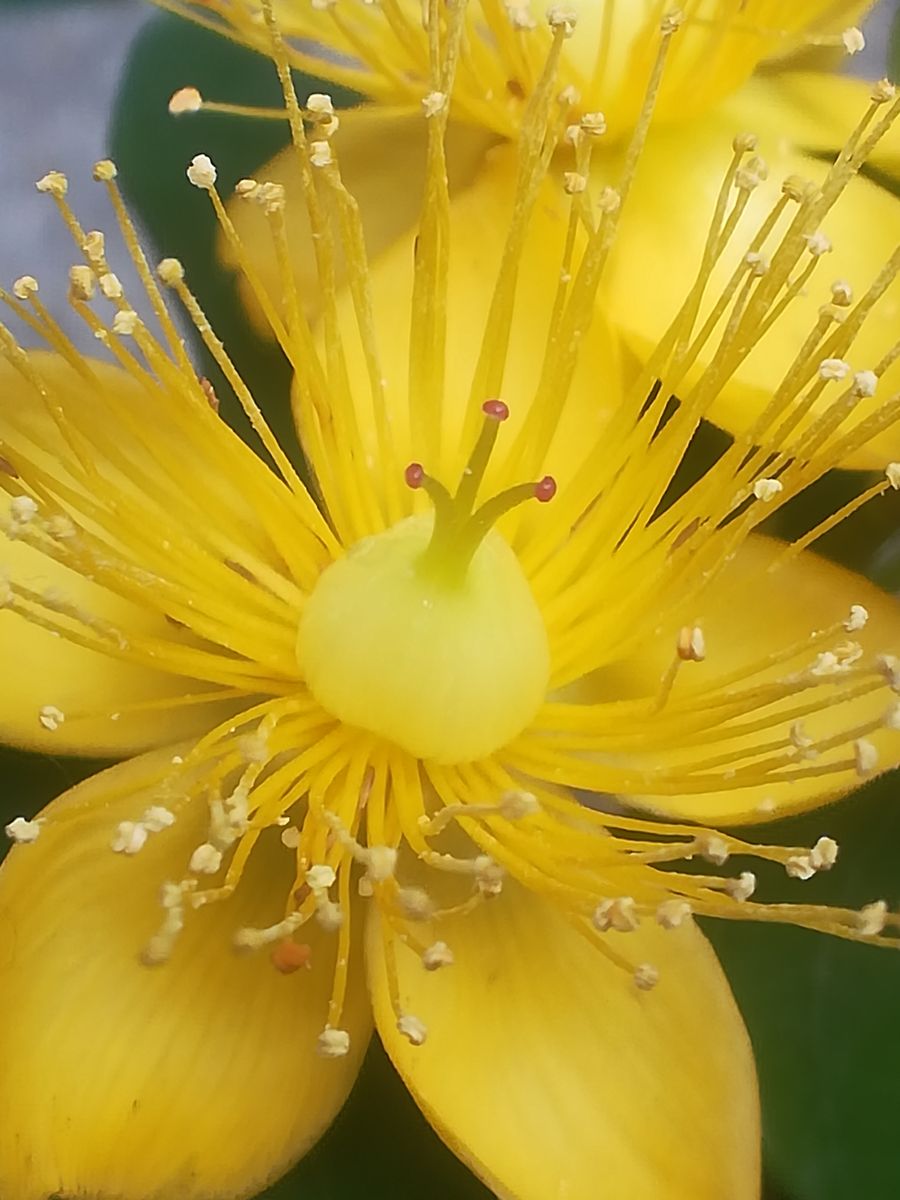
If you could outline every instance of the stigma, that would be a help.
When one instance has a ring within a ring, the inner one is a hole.
[[[476,506],[477,495],[497,433],[508,412],[502,401],[491,400],[482,405],[483,426],[454,495],[415,462],[405,469],[408,486],[426,491],[434,511],[408,517],[381,533],[363,539],[323,572],[303,609],[298,634],[298,660],[308,688],[325,710],[341,721],[382,737],[420,759],[452,764],[485,758],[515,738],[532,720],[547,694],[550,671],[549,642],[542,617],[517,555],[494,526],[509,511],[527,500],[550,501],[557,487],[551,477],[514,486]]]

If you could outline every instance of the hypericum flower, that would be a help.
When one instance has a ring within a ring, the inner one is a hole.
[[[578,0],[545,8],[528,0],[474,1],[465,9],[447,150],[453,204],[485,207],[513,188],[518,162],[511,146],[542,83],[547,53],[559,57],[553,84],[559,105],[543,151],[569,194],[617,183],[655,60],[655,35],[662,13],[681,23],[659,89],[655,117],[599,294],[604,317],[642,360],[659,341],[703,250],[707,221],[682,195],[703,195],[711,205],[721,184],[723,143],[739,131],[750,131],[764,143],[765,158],[748,153],[741,171],[742,201],[736,240],[722,254],[712,280],[719,291],[739,262],[738,253],[778,198],[782,179],[794,174],[819,184],[867,100],[870,84],[824,71],[810,50],[832,44],[850,54],[862,48],[862,36],[852,25],[870,6],[869,0],[687,0],[679,9],[656,0]],[[351,87],[378,101],[377,105],[342,112],[342,171],[350,189],[364,200],[363,215],[372,260],[415,227],[426,136],[419,113],[433,114],[451,93],[431,86],[421,0],[374,4],[364,0],[284,0],[278,7],[293,65]],[[900,239],[900,204],[868,177],[856,181],[809,243],[813,253],[826,254],[832,278],[855,285],[872,276]],[[737,368],[709,408],[709,418],[732,432],[748,433],[791,363],[821,303],[797,282],[796,302]],[[165,5],[258,48],[266,43],[257,0],[165,0]],[[253,212],[233,215],[270,286],[277,289],[277,266]],[[895,284],[891,299],[857,341],[857,353],[868,358],[892,335],[900,286]],[[850,456],[848,465],[872,469],[900,452],[893,429]],[[548,238],[568,220],[563,186],[541,203],[535,218]],[[900,165],[900,135],[893,133],[873,153],[871,165],[896,176]],[[275,160],[262,174],[300,194],[296,167],[289,153]],[[455,236],[476,260],[483,244],[481,228]],[[301,294],[311,285],[310,263],[296,263]],[[203,98],[189,88],[190,103],[175,102],[178,110],[203,108]],[[709,366],[708,350],[699,350],[696,370]],[[898,386],[900,367],[893,367],[890,386]],[[253,309],[252,289],[243,289]]]
[[[4,326],[0,464],[7,573],[0,595],[5,676],[0,711],[6,736],[55,751],[148,752],[97,776],[6,831],[16,844],[0,873],[4,947],[0,960],[0,1195],[21,1200],[57,1195],[178,1200],[252,1195],[299,1157],[327,1125],[352,1083],[374,1019],[394,1062],[439,1133],[500,1196],[592,1200],[601,1168],[610,1195],[745,1200],[758,1195],[758,1119],[752,1055],[730,991],[693,916],[784,921],[878,944],[896,944],[897,917],[876,899],[861,911],[757,903],[747,856],[779,864],[796,883],[834,865],[838,846],[825,835],[812,848],[758,844],[711,828],[819,805],[900,759],[900,612],[894,599],[806,549],[849,511],[900,486],[899,464],[791,546],[753,534],[761,521],[900,417],[900,396],[879,395],[877,412],[859,417],[900,347],[855,362],[855,344],[900,263],[896,255],[852,302],[842,294],[808,333],[758,424],[688,486],[675,478],[699,423],[745,354],[791,303],[820,223],[900,108],[882,87],[819,189],[786,183],[785,198],[716,302],[717,323],[697,318],[716,256],[729,239],[748,147],[739,137],[693,286],[646,368],[625,392],[590,327],[601,268],[620,216],[616,193],[570,190],[572,222],[561,246],[531,237],[530,210],[557,187],[539,150],[556,118],[553,56],[525,123],[513,206],[475,266],[458,257],[442,162],[447,106],[430,114],[426,195],[414,254],[393,263],[395,290],[367,266],[357,206],[340,178],[340,146],[324,96],[300,109],[267,5],[319,271],[320,328],[311,330],[295,287],[283,189],[246,179],[237,193],[264,213],[283,273],[280,301],[265,291],[216,191],[216,166],[202,153],[188,167],[189,183],[205,191],[295,372],[296,421],[315,484],[305,487],[210,326],[176,259],[148,269],[107,161],[96,164],[154,311],[146,320],[107,260],[102,235],[81,229],[54,171],[37,185],[55,201],[84,258],[70,270],[70,300],[114,361],[82,358],[52,320],[30,275],[2,297],[55,351],[27,354]],[[156,281],[173,291],[250,418],[268,464],[219,420],[214,387],[196,373]],[[453,94],[457,19],[434,26],[434,93]],[[710,364],[688,384],[688,367],[711,340]],[[372,297],[391,337],[381,357]],[[339,251],[350,283],[335,285]]]

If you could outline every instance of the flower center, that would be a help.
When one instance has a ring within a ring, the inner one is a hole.
[[[502,515],[527,499],[550,500],[556,489],[552,477],[508,489],[475,508],[475,500],[500,424],[509,413],[501,401],[486,402],[483,428],[454,496],[415,463],[405,471],[409,487],[425,489],[434,504],[434,513],[409,517],[384,532],[360,541],[322,573],[303,611],[298,636],[298,658],[311,693],[326,710],[343,721],[382,736],[421,759],[453,764],[486,757],[516,736],[531,721],[545,697],[549,674],[549,649],[543,619],[515,553],[493,526]]]

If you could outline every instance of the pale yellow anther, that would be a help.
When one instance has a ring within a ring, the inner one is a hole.
[[[509,820],[518,820],[536,813],[540,810],[540,803],[532,793],[524,791],[512,790],[506,792],[500,797],[499,810],[502,816]]]
[[[175,814],[166,807],[159,805],[154,805],[147,808],[141,818],[141,824],[151,833],[156,833],[172,826],[176,820]]]
[[[854,741],[854,755],[856,774],[861,777],[865,777],[875,771],[879,761],[879,754],[875,745],[869,740],[862,738]]]
[[[431,919],[435,910],[434,902],[424,889],[416,887],[398,888],[395,898],[396,906],[405,917],[412,921],[426,921]]]
[[[768,503],[775,499],[783,490],[783,484],[779,479],[769,478],[760,478],[755,481],[752,488],[753,493],[756,499],[764,503]]]
[[[112,160],[104,159],[96,162],[93,167],[92,173],[93,179],[97,182],[109,182],[116,178],[118,172],[115,164]]]
[[[663,928],[669,930],[682,926],[692,915],[691,905],[686,901],[681,899],[673,898],[661,903],[656,910],[656,921]]]
[[[317,1050],[320,1056],[327,1058],[337,1058],[346,1056],[349,1052],[350,1046],[350,1034],[345,1030],[327,1027],[319,1035],[317,1041]]]
[[[579,146],[584,139],[584,131],[579,124],[571,124],[566,127],[563,137],[565,142],[575,148]]]
[[[309,114],[314,117],[331,117],[334,113],[334,107],[332,98],[329,94],[321,93],[311,93],[308,97],[306,103],[306,109]]]
[[[841,32],[841,42],[847,54],[853,56],[863,51],[866,44],[865,38],[861,30],[856,27],[849,27]]]
[[[843,359],[833,357],[822,360],[819,364],[818,369],[818,373],[821,379],[825,381],[840,381],[846,378],[852,372],[852,367]]]
[[[749,251],[745,256],[744,260],[746,264],[750,269],[753,276],[759,278],[766,274],[769,268],[770,264],[768,257],[763,253],[756,251]]]
[[[789,877],[803,881],[807,881],[817,873],[810,854],[791,855],[785,862],[785,871]]]
[[[157,273],[161,281],[167,286],[173,286],[184,280],[184,267],[178,258],[168,257],[161,260],[157,267]]]
[[[148,836],[148,830],[142,822],[122,821],[118,825],[109,845],[114,852],[129,855],[133,855],[139,852],[147,842]]]
[[[265,928],[244,927],[237,930],[232,939],[235,948],[241,950],[254,950],[274,943],[292,935],[303,924],[304,918],[298,913],[292,913],[276,924]]]
[[[309,143],[309,160],[312,165],[317,168],[324,168],[330,165],[333,161],[333,156],[331,146],[329,142],[325,140],[316,140]]]
[[[874,371],[870,370],[865,370],[854,373],[853,390],[854,397],[863,398],[869,398],[875,395],[878,383],[878,377]]]
[[[747,900],[753,895],[756,888],[757,880],[755,874],[749,871],[744,871],[735,879],[730,879],[725,882],[725,892],[733,899],[738,902],[743,902]]]
[[[820,257],[832,251],[833,246],[830,240],[824,232],[817,231],[813,233],[805,236],[805,239],[809,253],[814,257]]]
[[[112,330],[116,335],[123,336],[129,336],[133,335],[139,323],[138,315],[134,310],[128,309],[124,309],[115,314],[112,324]]]
[[[702,629],[697,625],[685,625],[679,631],[676,643],[676,652],[679,659],[686,662],[699,662],[704,660],[706,656],[706,648],[705,639]]]
[[[831,651],[823,651],[818,654],[809,669],[809,674],[815,677],[828,677],[839,673],[844,669],[840,661],[835,653]]]
[[[577,88],[572,84],[568,84],[559,93],[557,98],[558,102],[563,109],[568,109],[577,106],[580,102],[581,97]]]
[[[527,31],[535,29],[537,24],[526,3],[515,2],[505,4],[505,10],[511,26],[518,31]]]
[[[20,525],[26,525],[38,515],[38,505],[32,497],[26,495],[14,496],[9,503],[9,510],[11,518]]]
[[[70,298],[79,301],[89,301],[93,298],[95,285],[95,277],[90,268],[84,264],[77,264],[70,267],[68,275],[70,288]]]
[[[46,729],[51,732],[55,732],[64,722],[66,718],[64,712],[54,705],[45,705],[40,708],[38,716],[39,723]]]
[[[674,8],[663,16],[660,22],[660,30],[663,35],[670,35],[678,31],[684,22],[685,18],[682,10],[678,8]]]
[[[600,192],[597,202],[597,207],[600,212],[605,214],[610,215],[618,211],[621,206],[621,194],[614,187],[606,186]]]
[[[65,541],[72,539],[77,535],[77,530],[71,519],[67,516],[63,514],[56,514],[48,519],[45,526],[46,531],[53,539]]]
[[[561,31],[566,38],[571,37],[577,25],[578,15],[576,10],[559,5],[555,5],[547,11],[547,23],[553,31]]]
[[[635,985],[640,991],[649,991],[656,987],[659,982],[660,976],[659,971],[656,967],[649,963],[642,963],[636,967],[633,977]]]
[[[695,838],[694,845],[697,853],[708,862],[720,866],[727,862],[731,854],[727,843],[724,838],[716,834],[702,833]]]
[[[876,659],[876,666],[892,690],[900,693],[900,659],[892,655],[879,655]]]
[[[37,280],[34,276],[28,275],[23,275],[15,280],[12,285],[12,290],[15,297],[20,300],[26,301],[39,291],[39,285]]]
[[[326,932],[333,933],[340,929],[344,921],[344,915],[340,905],[328,898],[323,894],[317,897],[315,917],[318,924]]]
[[[114,273],[105,273],[99,277],[98,282],[99,287],[104,297],[110,300],[114,300],[121,299],[123,295],[123,288],[120,280]]]
[[[221,866],[222,858],[222,852],[210,843],[206,842],[196,847],[191,856],[189,863],[189,870],[195,874],[215,874]]]
[[[431,118],[440,114],[446,108],[448,101],[448,97],[446,93],[439,91],[432,91],[425,96],[421,101],[421,105],[426,118]]]
[[[5,834],[12,841],[18,844],[27,844],[35,842],[41,831],[41,822],[37,820],[32,820],[19,816],[5,825]]]
[[[357,892],[360,897],[364,899],[371,899],[374,895],[374,886],[371,880],[365,874],[359,877],[357,884]]]
[[[893,730],[900,730],[900,703],[893,703],[886,711],[883,718],[883,722],[886,728]]]
[[[203,190],[209,190],[215,185],[217,177],[217,171],[211,159],[205,153],[194,156],[186,171],[187,178],[192,185]]]
[[[488,855],[479,855],[473,862],[473,870],[479,891],[486,897],[494,897],[501,893],[505,876],[505,870]]]
[[[422,955],[422,964],[427,971],[434,971],[454,964],[454,956],[448,945],[442,941],[437,941],[426,948]]]
[[[870,98],[876,103],[881,104],[891,102],[896,98],[897,92],[896,86],[888,79],[884,78],[874,83]]]
[[[563,181],[564,191],[569,195],[575,195],[583,193],[587,187],[587,178],[582,174],[572,171],[563,173]]]
[[[837,860],[839,849],[837,842],[828,836],[821,836],[809,853],[810,862],[815,871],[828,871],[834,866]]]
[[[63,173],[56,171],[51,171],[38,180],[35,185],[38,191],[51,194],[58,198],[62,198],[67,194],[68,188],[68,179]]]
[[[746,131],[735,135],[732,142],[732,146],[735,153],[747,153],[755,151],[758,147],[758,139],[757,135],[751,132]]]
[[[900,490],[900,463],[896,462],[890,462],[885,469],[885,475],[893,490]]]
[[[600,111],[593,111],[582,115],[580,124],[585,134],[592,137],[599,137],[606,133],[607,127],[607,121],[604,113]]]
[[[752,191],[768,178],[768,164],[760,156],[754,155],[742,166],[735,172],[734,181],[736,189],[743,191]]]
[[[286,203],[286,194],[284,185],[271,181],[267,181],[258,186],[252,196],[253,200],[261,205],[264,211],[268,215],[284,210]]]
[[[105,237],[102,231],[95,230],[87,233],[84,241],[81,248],[91,263],[99,265],[105,254]]]
[[[245,199],[254,199],[257,191],[260,185],[257,180],[250,178],[243,178],[235,184],[234,192],[236,196]]]
[[[867,624],[869,617],[868,611],[864,606],[857,604],[850,605],[849,617],[843,622],[844,629],[848,632],[857,632],[863,629]]]
[[[168,113],[176,116],[189,113],[196,113],[201,109],[203,101],[201,94],[196,87],[187,86],[179,89],[173,93],[168,102]]]
[[[427,1028],[420,1019],[410,1014],[402,1014],[397,1021],[397,1030],[414,1046],[421,1046],[427,1040]]]
[[[847,307],[851,305],[853,301],[853,291],[852,286],[847,280],[835,280],[831,285],[831,293],[833,303],[841,307]]]
[[[305,877],[307,885],[315,892],[326,891],[335,883],[336,875],[334,868],[326,864],[313,864],[306,872]]]
[[[591,918],[593,926],[600,932],[605,932],[611,929],[620,932],[632,932],[638,928],[640,922],[634,899],[629,896],[604,899],[595,908]]]
[[[395,874],[397,860],[397,849],[386,845],[377,845],[368,848],[365,853],[365,859],[368,874],[374,883],[384,882]]]
[[[299,829],[295,826],[289,826],[281,831],[280,840],[282,844],[289,849],[297,849],[301,841],[301,834]]]
[[[884,931],[888,912],[886,901],[880,900],[863,907],[856,916],[856,925],[859,932],[865,936],[876,936]]]

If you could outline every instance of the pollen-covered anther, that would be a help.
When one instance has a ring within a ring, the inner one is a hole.
[[[817,757],[817,752],[814,746],[814,739],[809,736],[802,721],[797,720],[791,725],[789,733],[791,744],[800,756],[807,759]]]
[[[819,363],[818,370],[819,377],[826,382],[843,381],[852,371],[852,367],[843,359],[832,357],[824,359]]]
[[[821,836],[811,850],[809,856],[809,860],[815,871],[828,871],[834,866],[837,860],[839,849],[837,842],[828,836]]]
[[[45,705],[40,708],[38,715],[39,722],[44,728],[50,732],[55,732],[65,721],[65,713],[55,705]]]
[[[397,862],[397,849],[386,845],[377,845],[366,848],[363,859],[367,867],[367,872],[372,881],[376,883],[382,883],[394,876]]]
[[[263,928],[249,927],[242,927],[235,932],[231,940],[236,950],[254,950],[267,945],[271,945],[280,940],[291,936],[304,923],[305,917],[298,912],[290,914],[282,920],[271,926]]]
[[[217,170],[211,159],[205,153],[194,156],[186,171],[188,181],[194,186],[202,190],[209,190],[214,187],[217,177]]]
[[[99,268],[105,256],[105,237],[102,231],[94,230],[87,233],[81,247],[83,252],[90,262]]]
[[[479,855],[473,861],[473,870],[477,887],[480,893],[486,897],[496,897],[501,893],[505,876],[504,868],[487,855]]]
[[[692,912],[690,904],[682,899],[672,898],[661,903],[656,910],[656,920],[661,927],[668,930],[676,929],[683,925],[685,921],[691,918]]]
[[[727,862],[730,856],[730,851],[727,843],[724,838],[716,834],[706,833],[701,833],[694,839],[694,850],[705,860],[715,865],[720,866]]]
[[[579,172],[568,171],[563,173],[563,181],[564,191],[569,195],[573,195],[582,194],[587,189],[587,177]]]
[[[676,645],[676,652],[679,659],[686,662],[699,662],[704,660],[706,656],[706,646],[704,634],[700,626],[696,625],[686,625],[681,628],[678,635]]]
[[[160,965],[170,958],[176,941],[184,926],[184,898],[195,886],[196,881],[184,882],[177,884],[170,882],[163,884],[160,896],[160,902],[164,912],[163,920],[157,932],[146,945],[141,955],[141,961],[146,966]]]
[[[157,267],[157,275],[165,286],[174,286],[184,280],[185,273],[183,265],[177,258],[172,257],[168,257],[161,260]]]
[[[116,178],[118,171],[115,163],[109,159],[104,159],[96,162],[93,167],[92,172],[93,179],[97,182],[110,182]]]
[[[336,875],[334,868],[326,864],[314,864],[307,869],[305,876],[306,882],[313,892],[325,892],[335,883]]]
[[[403,887],[397,889],[394,898],[394,902],[397,908],[408,920],[423,922],[431,919],[435,911],[435,903],[424,889],[417,887]]]
[[[554,32],[561,31],[564,37],[571,37],[575,30],[578,20],[578,15],[575,9],[559,5],[554,5],[547,11],[547,23]]]
[[[195,874],[215,874],[221,866],[222,860],[222,852],[210,843],[206,842],[196,847],[193,852],[189,861],[189,870]]]
[[[397,1020],[397,1030],[414,1046],[422,1046],[426,1040],[428,1032],[426,1027],[420,1019],[411,1014],[401,1014]]]
[[[329,94],[323,93],[311,93],[308,97],[306,103],[306,110],[309,116],[315,119],[328,118],[334,115],[334,107],[332,98]]]
[[[64,173],[56,171],[51,171],[46,174],[37,181],[35,185],[38,191],[44,193],[48,193],[58,198],[63,198],[67,194],[68,188],[68,179]]]
[[[850,605],[849,617],[843,622],[844,629],[848,632],[857,632],[862,630],[867,624],[869,617],[868,611],[864,606],[857,604]]]
[[[446,109],[448,101],[448,97],[446,93],[439,91],[432,91],[425,96],[421,101],[421,105],[426,118],[431,118],[438,115]]]
[[[803,881],[809,880],[815,875],[817,869],[813,863],[811,853],[792,855],[785,860],[784,867],[786,872],[789,877]]]
[[[455,960],[452,951],[444,941],[437,941],[426,948],[422,954],[422,963],[424,968],[429,971],[434,971],[453,964]]]
[[[886,924],[888,912],[886,901],[880,900],[863,907],[856,916],[856,927],[863,936],[876,936],[882,933]]]
[[[748,161],[735,172],[734,185],[740,191],[752,191],[767,179],[769,171],[767,162],[758,155],[753,155]]]
[[[113,273],[107,272],[99,277],[98,282],[100,290],[105,298],[109,300],[117,300],[122,298],[123,294],[123,287],[118,277]]]
[[[820,257],[832,251],[833,247],[831,241],[823,231],[819,230],[811,234],[805,235],[804,239],[807,244],[807,248],[810,254],[814,257]]]
[[[749,871],[744,871],[735,879],[729,879],[725,881],[724,890],[732,899],[738,902],[743,902],[749,899],[755,892],[757,881],[756,875]]]
[[[831,288],[832,303],[840,307],[849,307],[853,301],[853,291],[852,286],[847,280],[837,280],[832,283]]]
[[[526,3],[514,2],[508,2],[504,6],[507,17],[513,29],[521,32],[536,29],[537,23]]]
[[[741,154],[754,152],[758,147],[758,136],[752,132],[744,131],[734,136],[732,143],[732,147],[735,153]]]
[[[172,826],[176,820],[175,814],[165,807],[160,805],[154,805],[147,808],[141,818],[141,824],[151,833],[159,832]]]
[[[883,78],[875,83],[870,94],[873,102],[880,104],[892,102],[896,98],[897,92],[896,86],[890,80]]]
[[[12,285],[12,291],[15,297],[22,301],[26,301],[39,292],[39,285],[37,279],[31,275],[23,275],[15,280]]]
[[[112,331],[116,334],[122,336],[129,336],[133,335],[139,323],[139,318],[137,313],[131,309],[123,309],[115,314],[112,324]]]
[[[871,774],[876,770],[879,760],[879,754],[875,745],[867,739],[861,738],[854,741],[854,757],[856,773],[861,777],[865,777]]]
[[[326,932],[332,933],[340,929],[344,922],[344,914],[339,904],[333,901],[324,894],[318,894],[316,898],[316,908],[315,915],[317,923]]]
[[[893,703],[886,711],[883,718],[883,723],[885,727],[895,731],[900,730],[900,703]]]
[[[760,478],[753,483],[752,490],[756,499],[764,503],[769,503],[778,495],[783,491],[783,484],[780,480],[772,478]]]
[[[309,160],[312,166],[318,168],[324,168],[332,164],[333,160],[333,156],[330,143],[326,140],[319,140],[311,141],[309,145]]]
[[[525,791],[511,790],[502,794],[498,807],[500,814],[508,820],[519,820],[536,813],[540,810],[540,803],[533,794]]]
[[[17,844],[29,844],[36,841],[41,831],[41,821],[33,820],[18,816],[4,826],[6,837]]]
[[[337,1058],[346,1056],[350,1049],[350,1034],[345,1030],[326,1026],[319,1035],[317,1041],[317,1050],[320,1056],[327,1058]]]
[[[842,44],[847,54],[853,56],[863,51],[866,44],[865,38],[861,30],[857,27],[849,27],[841,32],[840,39]]]
[[[678,8],[674,8],[661,17],[660,26],[660,30],[663,35],[669,35],[673,34],[679,30],[684,22],[685,18],[683,11]]]
[[[766,274],[769,269],[770,263],[768,257],[764,254],[758,251],[750,251],[745,255],[744,262],[749,268],[753,276],[759,278]]]
[[[564,109],[568,109],[573,108],[579,104],[581,98],[580,93],[576,87],[572,84],[567,84],[559,93],[557,97],[558,104]]]
[[[130,856],[139,853],[148,840],[148,830],[143,823],[126,820],[119,822],[110,844],[110,848],[116,853],[122,853]]]
[[[632,932],[638,928],[640,921],[635,902],[633,898],[629,896],[604,899],[595,908],[591,918],[593,926],[600,932],[612,930],[625,933]]]
[[[38,515],[38,504],[31,496],[21,495],[12,498],[9,504],[9,510],[12,520],[22,527],[28,524]]]
[[[858,398],[869,398],[875,395],[878,383],[878,377],[874,371],[870,370],[864,370],[855,373],[854,375],[852,391],[854,396]]]
[[[892,655],[879,655],[876,660],[876,667],[892,690],[896,692],[900,692],[900,659]]]
[[[649,963],[643,963],[636,966],[633,976],[634,983],[637,988],[642,991],[649,991],[655,988],[659,982],[660,976],[659,970],[653,965]]]
[[[77,264],[70,267],[68,275],[69,281],[69,296],[71,300],[80,301],[89,301],[93,298],[95,287],[95,276],[89,267],[85,264]]]
[[[168,112],[172,115],[177,116],[200,111],[203,101],[200,91],[196,87],[185,86],[173,93],[168,102]]]

